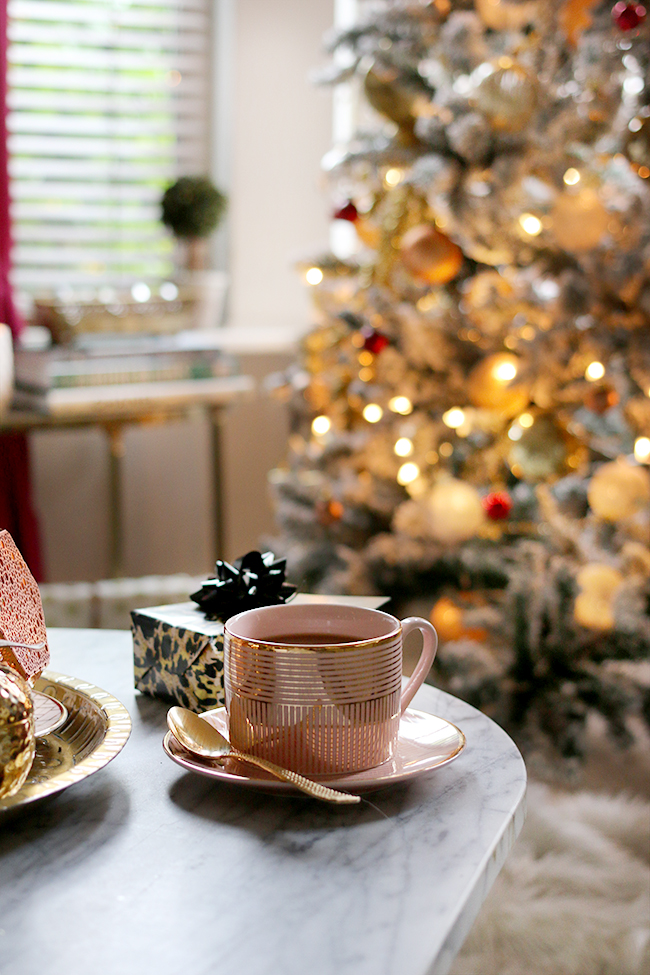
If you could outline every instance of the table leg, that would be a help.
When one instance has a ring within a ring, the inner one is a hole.
[[[103,426],[109,441],[109,573],[111,578],[118,578],[122,576],[124,571],[124,556],[122,538],[121,484],[122,476],[122,460],[125,454],[123,431],[123,424],[104,424]]]
[[[211,408],[210,416],[212,468],[213,532],[215,560],[225,558],[225,540],[224,507],[222,476],[222,446],[221,441],[222,411],[218,408]]]

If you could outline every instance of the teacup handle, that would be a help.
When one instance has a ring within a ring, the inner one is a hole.
[[[400,716],[404,713],[410,702],[428,674],[435,658],[438,645],[438,637],[435,629],[427,620],[417,617],[410,617],[401,621],[402,631],[402,640],[404,641],[409,633],[416,629],[421,631],[423,639],[423,645],[420,657],[411,677],[402,693],[400,701]]]

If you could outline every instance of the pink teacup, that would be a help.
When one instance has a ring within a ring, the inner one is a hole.
[[[390,758],[398,735],[399,719],[431,668],[437,649],[437,633],[428,621],[413,616],[403,621],[379,610],[333,604],[272,606],[243,612],[226,621],[224,636],[225,666],[225,694],[231,745],[306,775],[350,773],[377,766]],[[403,693],[401,689],[403,639],[415,629],[422,631],[423,646],[418,664]]]

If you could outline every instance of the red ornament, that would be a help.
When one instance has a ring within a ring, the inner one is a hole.
[[[624,31],[632,30],[636,28],[642,23],[646,16],[646,9],[641,3],[631,2],[627,2],[627,0],[620,0],[614,6],[612,10],[612,16],[614,21],[618,28]]]
[[[619,399],[617,392],[611,387],[607,386],[599,386],[589,390],[585,398],[585,404],[587,408],[596,413],[601,415],[618,403]]]
[[[335,499],[321,500],[316,503],[316,518],[319,524],[326,527],[338,521],[340,521],[344,513],[344,508],[341,502]]]
[[[506,519],[512,508],[512,501],[507,492],[494,492],[489,494],[482,499],[482,503],[488,518],[495,521]]]
[[[356,206],[352,201],[349,201],[345,204],[333,212],[333,219],[340,220],[345,220],[353,223],[357,221],[359,216]]]
[[[371,327],[366,327],[361,329],[361,333],[364,338],[363,349],[370,352],[375,355],[379,354],[389,343],[389,338],[381,332]]]

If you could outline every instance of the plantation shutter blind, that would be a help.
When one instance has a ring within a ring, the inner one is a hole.
[[[210,0],[9,0],[8,119],[13,232],[14,287],[33,294],[70,292],[99,294],[111,287],[129,287],[136,281],[157,281],[171,275],[173,242],[160,223],[160,199],[165,187],[177,176],[209,172],[207,128],[209,83]]]

